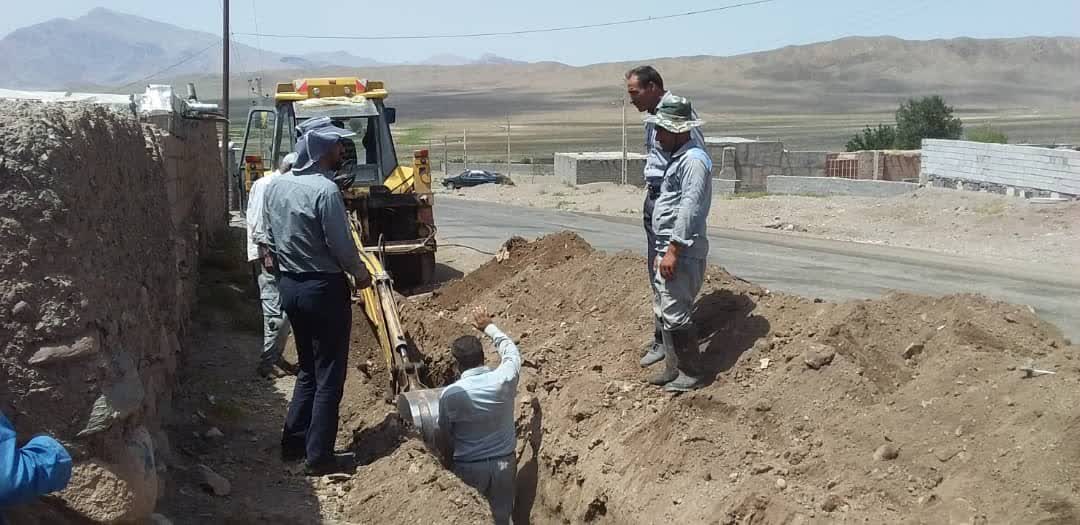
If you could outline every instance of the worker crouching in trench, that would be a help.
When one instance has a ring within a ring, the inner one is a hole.
[[[483,346],[478,337],[471,335],[460,336],[451,343],[451,350],[459,376],[457,381],[440,390],[435,389],[406,392],[399,400],[399,412],[416,424],[428,443],[460,479],[477,490],[488,500],[495,524],[502,525],[511,523],[515,497],[515,479],[517,470],[514,410],[522,359],[514,342],[491,322],[491,317],[485,309],[478,307],[471,313],[470,324],[490,337],[500,358],[500,364],[494,368],[486,367]],[[424,421],[424,415],[437,411],[436,421]]]

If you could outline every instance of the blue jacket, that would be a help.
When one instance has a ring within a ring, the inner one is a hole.
[[[0,509],[27,502],[41,495],[61,490],[68,485],[72,471],[72,461],[70,456],[61,444],[53,438],[45,436],[34,437],[21,448],[17,446],[15,430],[8,419],[0,412]],[[0,524],[5,521],[0,516]]]

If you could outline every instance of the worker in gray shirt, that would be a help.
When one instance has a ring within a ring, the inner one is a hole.
[[[469,335],[460,337],[453,342],[451,350],[461,377],[440,393],[439,410],[440,428],[444,430],[448,443],[445,451],[452,459],[454,472],[466,483],[475,488],[488,499],[496,525],[510,524],[515,492],[514,487],[516,473],[514,407],[522,359],[514,342],[493,324],[486,310],[478,308],[472,312],[472,326],[490,336],[500,357],[500,364],[494,369],[486,367],[482,344],[477,337]]]
[[[711,174],[712,162],[706,151],[691,139],[691,131],[704,123],[695,116],[689,99],[671,95],[664,98],[655,114],[646,120],[656,127],[656,138],[671,160],[665,171],[653,212],[653,227],[656,238],[657,259],[654,263],[656,270],[653,280],[654,297],[653,306],[655,316],[661,320],[664,352],[664,369],[649,379],[652,384],[664,386],[666,391],[681,392],[699,388],[702,379],[694,370],[698,347],[691,316],[693,305],[703,283],[709,249],[706,220],[711,206]]]
[[[333,126],[327,117],[308,121],[298,128],[303,134],[297,144],[297,160],[290,174],[272,179],[265,191],[263,231],[256,232],[257,239],[270,251],[280,273],[279,287],[282,305],[292,325],[298,354],[299,369],[282,436],[282,457],[286,460],[305,458],[305,472],[309,475],[322,475],[349,469],[343,458],[333,454],[338,425],[338,413],[346,373],[352,320],[350,287],[346,274],[351,275],[356,289],[368,287],[372,279],[360,259],[340,189],[332,180],[342,162],[344,149],[342,142],[354,133]]]
[[[655,270],[653,265],[656,258],[656,241],[653,229],[653,212],[656,198],[660,195],[660,185],[667,167],[671,161],[671,155],[664,151],[656,140],[657,130],[656,126],[646,121],[644,142],[646,151],[646,161],[644,169],[644,179],[646,191],[643,207],[643,222],[646,235],[646,254],[648,277],[651,286]],[[663,98],[674,95],[664,89],[664,81],[659,72],[651,66],[646,65],[633,68],[626,75],[627,92],[631,102],[639,111],[651,115],[655,114]],[[645,353],[640,362],[643,367],[651,366],[664,358],[661,320],[654,317],[654,339],[646,346]],[[704,150],[704,138],[699,128],[695,128],[690,131],[691,141]]]

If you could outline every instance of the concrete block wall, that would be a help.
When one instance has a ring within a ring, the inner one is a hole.
[[[820,177],[825,177],[825,172],[826,158],[829,153],[825,151],[785,151],[783,159],[783,170],[782,175],[787,176]]]
[[[877,180],[863,180],[832,177],[817,177],[775,176],[768,179],[768,193],[781,195],[848,196],[881,197],[890,197],[910,193],[918,189],[920,184]]]
[[[734,149],[734,167],[737,191],[744,192],[766,191],[768,176],[783,176],[784,154],[783,143],[778,141],[752,141],[741,139],[706,137],[706,149],[712,158],[714,163],[713,174],[714,178],[731,179],[730,172],[723,167],[729,164],[725,157]]]
[[[1080,151],[1058,150],[1034,147],[977,143],[973,142],[926,139],[922,145],[921,181],[935,185],[942,181],[968,181],[976,185],[984,184],[989,191],[1007,192],[1009,188],[1042,192],[1051,192],[1074,196],[1080,195]]]
[[[555,153],[554,175],[567,184],[576,185],[600,182],[622,183],[622,152],[596,152],[592,153]],[[645,162],[645,156],[641,154],[628,154],[627,161],[627,183],[637,186],[643,185],[642,175]]]
[[[916,181],[920,179],[921,161],[921,153],[917,151],[881,151],[878,160],[878,167],[879,173],[877,178],[880,180],[904,182],[905,181]]]

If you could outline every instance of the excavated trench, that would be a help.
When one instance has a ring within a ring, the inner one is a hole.
[[[1080,470],[1080,454],[1066,435],[1079,424],[1068,408],[1080,397],[1076,388],[1054,388],[1044,379],[1027,379],[1016,368],[1031,359],[1052,370],[1080,372],[1073,362],[1075,348],[1029,309],[966,294],[938,298],[896,293],[880,299],[837,304],[774,293],[711,267],[694,315],[702,346],[697,360],[709,383],[697,392],[673,397],[647,385],[637,360],[651,328],[641,257],[598,253],[573,233],[560,233],[531,242],[513,238],[500,257],[422,299],[403,302],[402,315],[412,337],[425,352],[432,376],[451,379],[447,348],[454,337],[472,332],[462,321],[469,308],[480,303],[496,313],[497,324],[518,341],[525,361],[517,399],[518,469],[516,523],[651,523],[674,520],[690,523],[806,523],[844,520],[878,522],[934,522],[946,515],[972,522],[1026,521],[1064,524],[1075,518],[1075,483]],[[1016,479],[1034,488],[1028,494],[1014,491]],[[1062,454],[1054,459],[1041,452],[1043,446]],[[423,499],[440,497],[420,489]]]
[[[872,300],[835,303],[777,294],[710,267],[695,313],[705,388],[675,397],[646,385],[637,360],[652,327],[640,256],[596,252],[574,233],[559,233],[534,241],[511,239],[500,256],[423,298],[402,301],[402,319],[426,359],[432,384],[452,380],[448,343],[473,330],[461,322],[470,306],[485,305],[520,346],[524,361],[517,402],[518,476],[516,523],[808,523],[812,522],[931,523],[1075,523],[1080,521],[1080,449],[1072,437],[1080,429],[1077,349],[1027,307],[999,303],[977,295],[930,297],[899,293]],[[56,498],[17,512],[15,523],[140,522],[161,511],[175,523],[490,523],[483,499],[448,472],[401,425],[394,406],[384,402],[387,371],[358,309],[337,445],[355,450],[362,466],[351,477],[303,478],[275,456],[291,380],[263,381],[252,375],[260,341],[257,307],[239,246],[209,254],[214,229],[225,221],[212,127],[172,123],[149,127],[100,108],[0,104],[0,330],[0,407],[24,436],[45,431],[68,442],[77,463],[73,486]],[[1054,375],[1027,374],[1031,364]],[[198,299],[196,321],[188,316]]]

